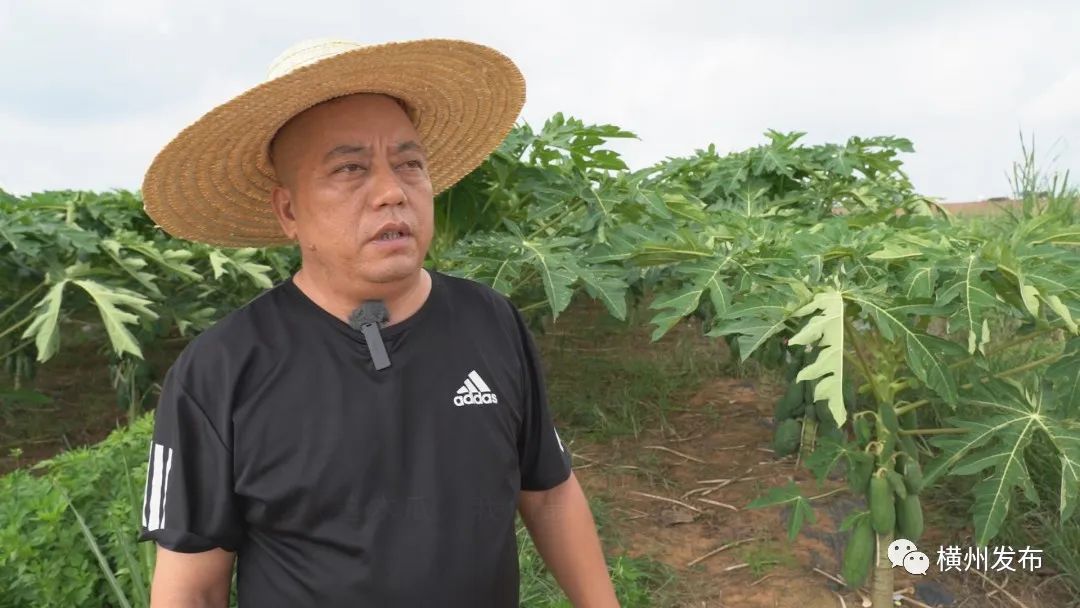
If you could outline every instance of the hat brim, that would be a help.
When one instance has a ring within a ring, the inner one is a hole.
[[[158,153],[145,175],[142,192],[145,211],[162,229],[177,238],[230,247],[282,245],[291,242],[282,231],[270,204],[271,191],[277,182],[268,152],[273,135],[295,115],[323,101],[355,93],[383,93],[403,100],[428,155],[429,175],[436,195],[454,184],[474,169],[505,139],[525,103],[525,81],[514,63],[494,49],[466,41],[431,39],[366,46],[329,57],[258,85],[207,113],[180,133]]]

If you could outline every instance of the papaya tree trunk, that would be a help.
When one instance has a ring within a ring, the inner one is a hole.
[[[803,463],[813,453],[817,434],[817,430],[818,424],[816,420],[807,416],[803,420],[803,424],[801,434],[798,461]]]
[[[893,540],[893,532],[877,535],[877,543],[876,560],[872,578],[871,599],[873,608],[893,608],[894,579],[892,566],[888,556],[888,549]]]

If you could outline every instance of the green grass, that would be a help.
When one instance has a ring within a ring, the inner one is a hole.
[[[770,570],[778,566],[789,567],[798,567],[798,561],[790,548],[777,542],[767,541],[749,545],[739,552],[742,562],[749,564],[750,571],[757,577],[763,576]]]
[[[1021,504],[1019,509],[1008,518],[1002,530],[1002,544],[1008,544],[1016,548],[1027,546],[1043,550],[1043,568],[1049,568],[1059,572],[1061,585],[1071,596],[1071,601],[1080,606],[1080,516],[1075,516],[1062,524],[1057,509],[1057,488],[1053,481],[1061,478],[1061,466],[1043,437],[1037,437],[1029,456],[1030,474],[1042,499],[1039,505]]]
[[[737,368],[728,361],[726,346],[721,341],[705,337],[691,325],[677,327],[656,344],[651,342],[643,319],[624,323],[589,305],[577,302],[550,328],[535,333],[544,363],[549,403],[563,438],[573,444],[601,445],[622,438],[638,438],[645,429],[666,429],[669,415],[678,410],[713,377],[756,375],[756,369]],[[615,498],[598,493],[588,498],[607,557],[609,570],[621,607],[674,605],[677,598],[675,571],[659,561],[619,554],[617,548],[623,545],[610,514]],[[545,567],[523,526],[519,526],[522,607],[567,607],[571,606]],[[635,467],[627,470],[660,487],[670,483],[663,473],[664,459],[652,450],[640,450],[624,465]],[[643,314],[639,309],[630,315]]]
[[[602,311],[579,305],[564,315],[552,330],[536,336],[544,361],[549,403],[555,417],[571,436],[600,442],[619,437],[638,437],[645,428],[667,429],[669,413],[679,408],[710,378],[733,373],[733,366],[728,362],[726,349],[721,341],[705,337],[689,326],[679,327],[654,344],[649,340],[647,327],[638,327],[618,321]]]
[[[610,519],[610,506],[603,497],[591,497],[589,501],[608,559],[608,569],[621,608],[666,606],[666,591],[674,579],[674,572],[664,564],[654,560],[618,555],[613,557],[608,547],[614,544],[617,535]],[[519,560],[521,576],[520,593],[520,605],[525,608],[570,608],[571,604],[551,574],[546,568],[531,539],[519,518],[518,530]]]
[[[746,374],[729,365],[722,341],[706,338],[689,326],[679,327],[655,345],[648,339],[648,329],[621,322],[579,303],[546,332],[536,332],[544,362],[550,403],[565,440],[601,443],[620,437],[638,437],[644,429],[663,427],[671,413],[677,410],[710,379],[721,375]],[[91,418],[120,416],[124,413],[116,406],[115,395],[100,364],[88,370],[84,362],[100,355],[90,346],[68,349],[37,378],[35,384],[56,397],[52,404],[10,404],[19,421],[17,437],[9,449],[25,447],[21,440],[37,437],[72,436],[66,424],[86,425]],[[675,575],[668,566],[646,557],[633,557],[622,554],[612,498],[599,494],[588,498],[608,560],[609,572],[622,607],[669,606]],[[544,564],[519,517],[518,532],[522,606],[541,607],[571,605]],[[116,577],[137,568],[147,581],[152,574],[149,563],[136,567],[113,547],[107,564],[103,568],[88,567],[86,575],[100,578],[99,590],[115,599],[115,586],[109,583],[109,573]],[[663,480],[663,461],[656,452],[641,450],[629,464],[635,466],[634,473],[656,481]],[[115,533],[120,520],[105,523],[98,508],[80,530],[101,542]],[[74,546],[69,548],[100,566],[92,544],[81,537],[71,539]],[[80,415],[69,417],[28,415],[27,407],[57,407]],[[133,593],[125,599],[133,605],[145,605],[144,599]],[[27,456],[14,456],[23,465],[28,464]]]

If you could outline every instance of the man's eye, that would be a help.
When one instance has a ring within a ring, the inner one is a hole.
[[[364,169],[361,165],[354,163],[350,163],[340,167],[335,170],[336,173],[350,173],[360,171]]]
[[[411,160],[404,163],[408,168],[423,169],[423,162],[419,160]]]

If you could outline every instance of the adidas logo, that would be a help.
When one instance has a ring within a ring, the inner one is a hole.
[[[497,397],[474,369],[469,373],[462,386],[457,390],[457,394],[453,399],[455,406],[489,404],[498,403]]]

